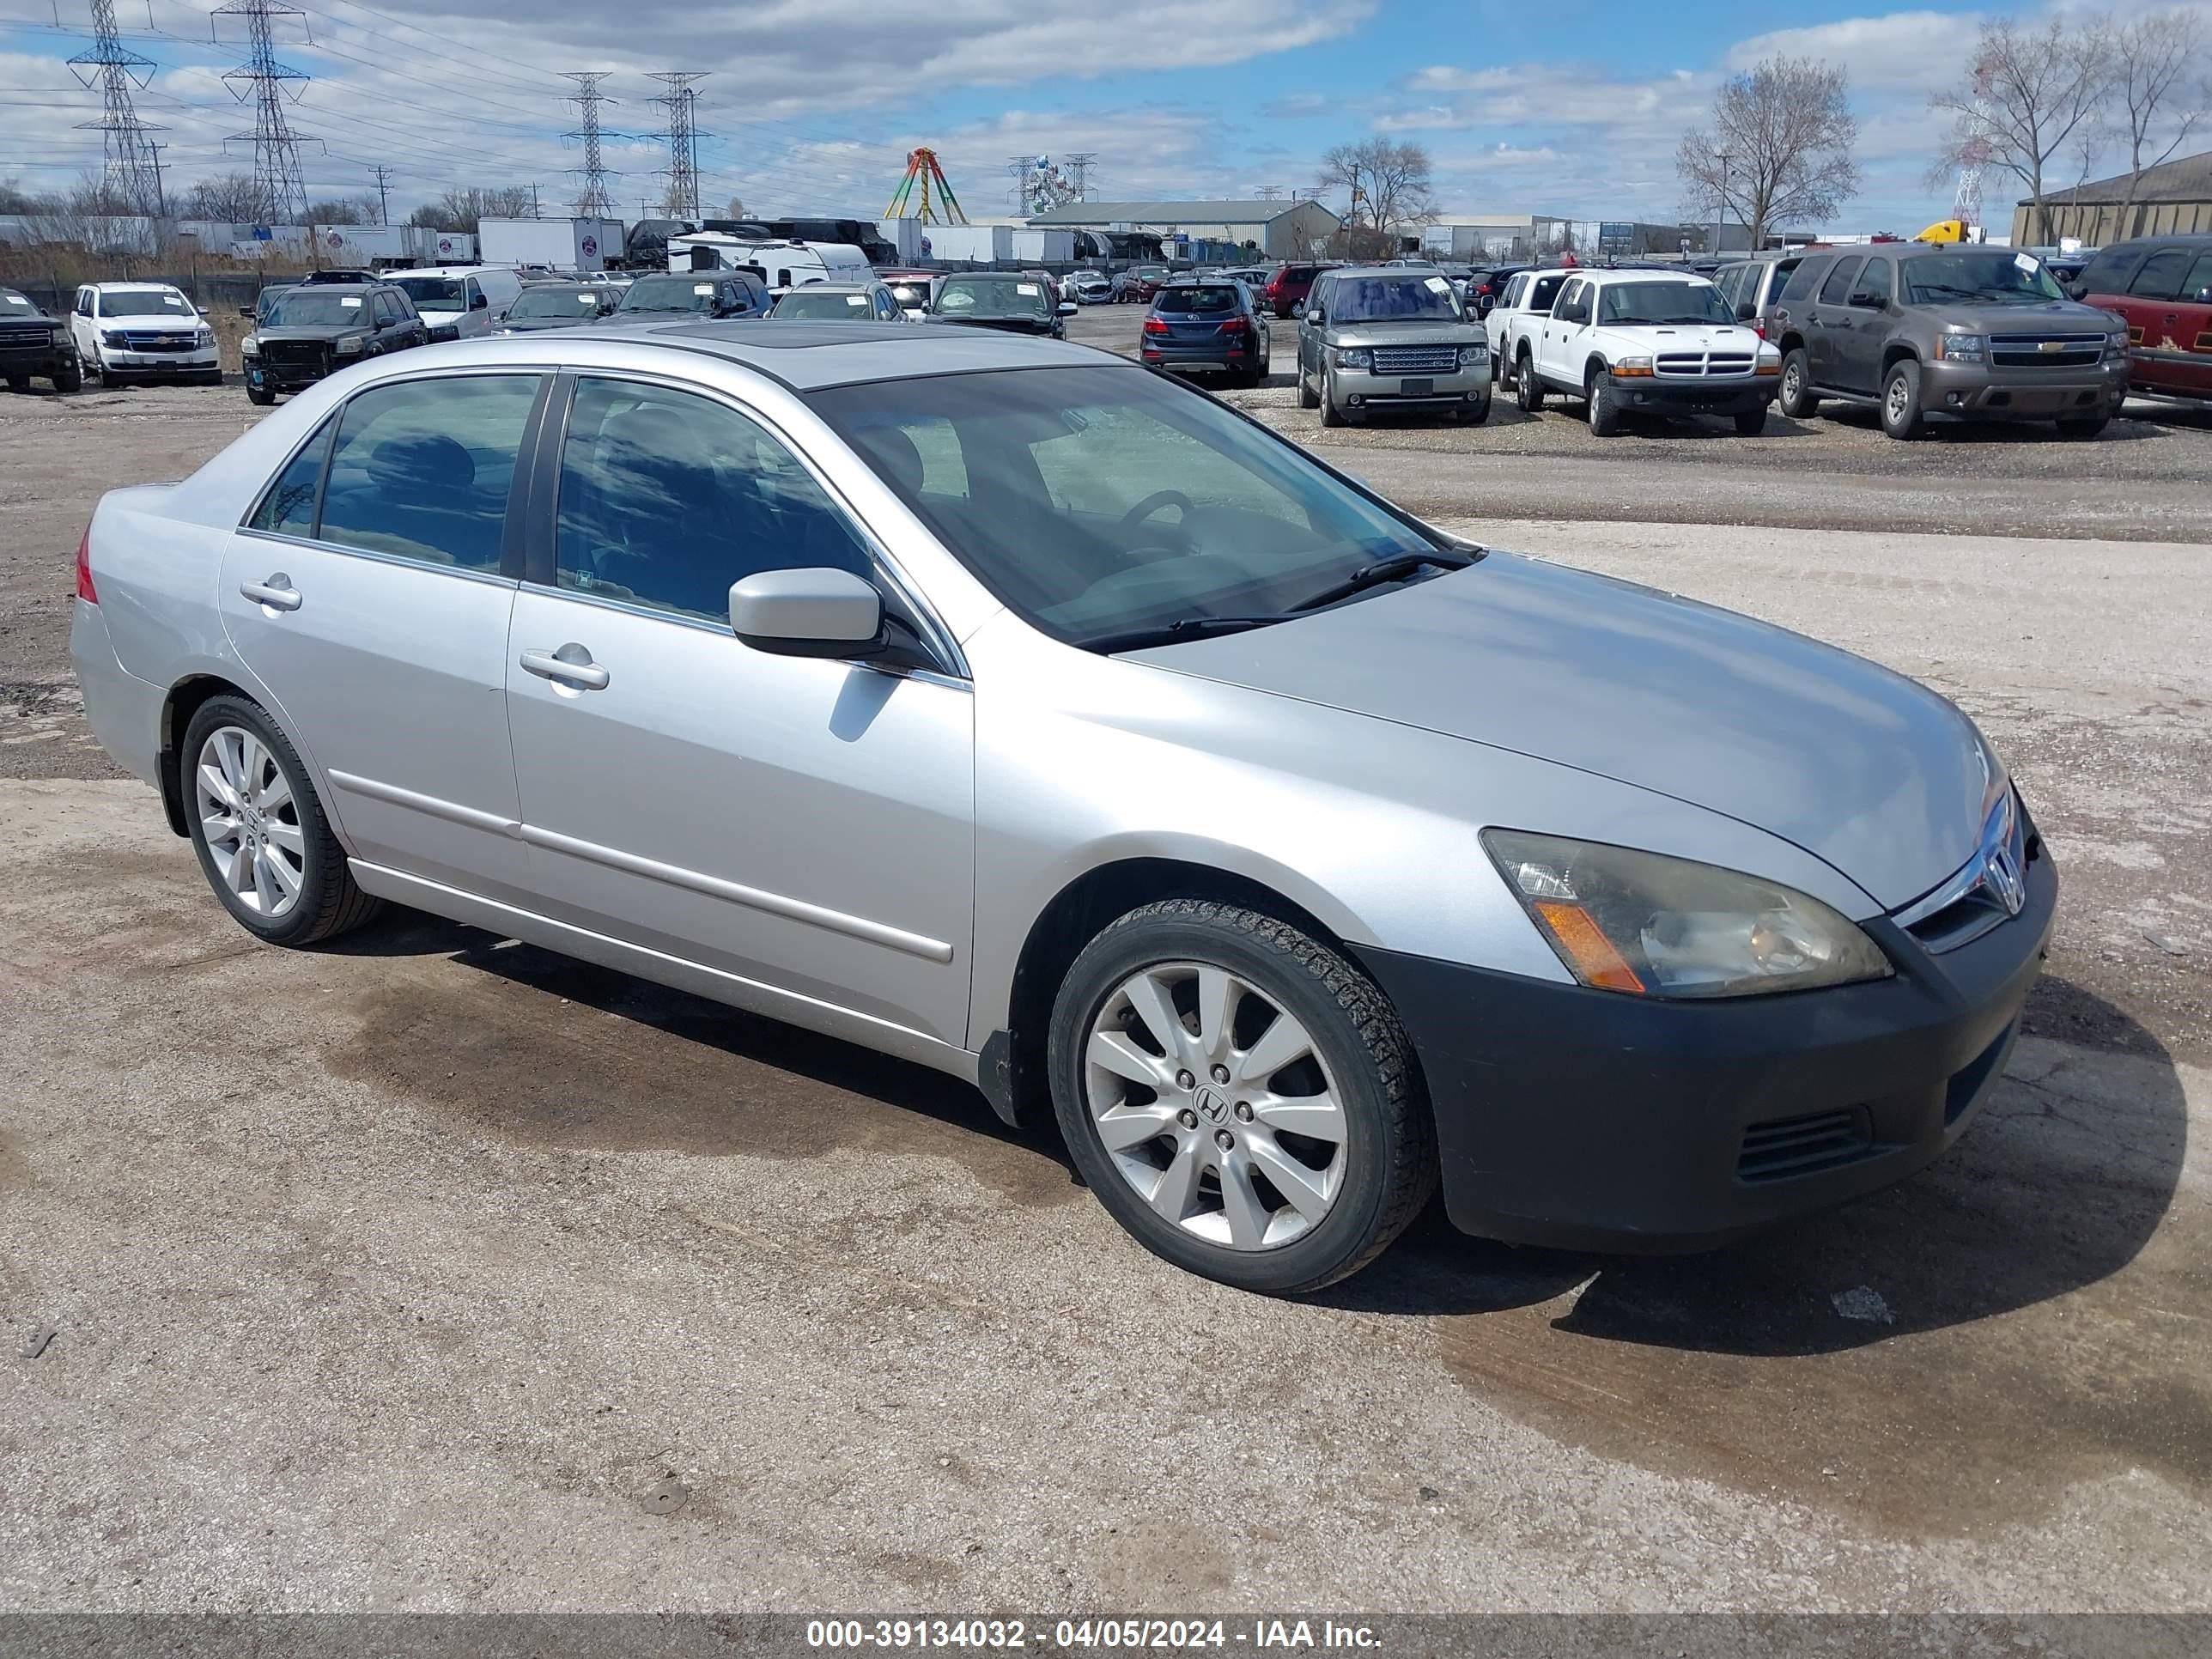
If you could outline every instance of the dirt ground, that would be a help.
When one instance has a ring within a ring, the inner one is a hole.
[[[1507,433],[1335,432],[1357,468],[1469,534],[1745,609],[1890,662],[1960,700],[2011,761],[2064,873],[2061,928],[2009,1074],[1954,1154],[1892,1192],[1723,1253],[1661,1262],[1517,1251],[1461,1239],[1433,1215],[1376,1269],[1312,1301],[1267,1303],[1182,1277],[1130,1245],[1073,1179],[1049,1134],[1008,1135],[973,1092],[924,1072],[455,926],[401,919],[307,954],[259,949],[224,919],[148,792],[108,769],[84,730],[65,665],[70,555],[101,489],[183,473],[251,418],[235,387],[0,401],[0,1047],[11,1058],[0,1150],[0,1608],[872,1608],[2212,1611],[2212,434],[2182,422],[2084,447],[1954,437],[1897,454],[1846,423],[1771,446],[1828,445],[1836,464],[1766,477],[1756,443],[1657,432],[1599,459],[1563,415]],[[1936,535],[1949,514],[2008,490],[2051,498],[2042,534]],[[1822,521],[1827,488],[1891,525],[1874,534]]]

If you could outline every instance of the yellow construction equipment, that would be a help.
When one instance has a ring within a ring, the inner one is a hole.
[[[1913,240],[1917,242],[1936,244],[1962,243],[1968,240],[1968,225],[1961,219],[1951,218],[1931,224],[1918,233]]]

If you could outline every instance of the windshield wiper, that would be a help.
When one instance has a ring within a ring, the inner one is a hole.
[[[1285,615],[1258,617],[1191,617],[1151,627],[1119,631],[1070,641],[1075,647],[1103,654],[1183,641],[1211,635],[1224,635],[1266,626],[1288,619]]]
[[[1290,613],[1306,611],[1352,597],[1376,584],[1406,580],[1431,565],[1448,570],[1462,569],[1474,562],[1471,556],[1434,550],[1389,556],[1357,568],[1346,577],[1285,609]]]

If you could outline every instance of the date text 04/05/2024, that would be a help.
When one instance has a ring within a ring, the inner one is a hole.
[[[1379,1645],[1376,1634],[1368,1626],[1297,1619],[1261,1619],[1235,1622],[1217,1619],[1103,1618],[1050,1620],[1016,1619],[854,1619],[808,1620],[806,1645],[818,1649],[1021,1649],[1033,1646],[1069,1650],[1127,1650],[1246,1647],[1259,1650],[1316,1648],[1371,1650]]]

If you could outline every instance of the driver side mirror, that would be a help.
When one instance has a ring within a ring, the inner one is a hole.
[[[478,291],[470,301],[470,309],[474,310],[484,310],[489,308],[489,295]]]
[[[732,629],[741,642],[763,653],[798,657],[839,659],[878,654],[887,647],[882,597],[872,584],[849,571],[823,567],[760,572],[740,580],[729,589],[729,613]]]
[[[241,318],[251,320],[255,319],[258,315],[257,307],[252,305],[243,305],[238,307],[239,313]]]
[[[1735,311],[1735,318],[1741,321],[1750,321],[1757,319],[1758,310],[1755,301],[1746,300],[1738,303]]]
[[[1306,307],[1304,313],[1304,321],[1317,327],[1324,325],[1326,320],[1325,313],[1322,307],[1310,303]]]
[[[1470,299],[1463,305],[1463,319],[1469,322],[1481,322],[1484,319],[1484,313],[1479,301]]]
[[[1079,307],[1072,301],[1060,301],[1056,307],[1058,315],[1065,317],[1077,314]]]

